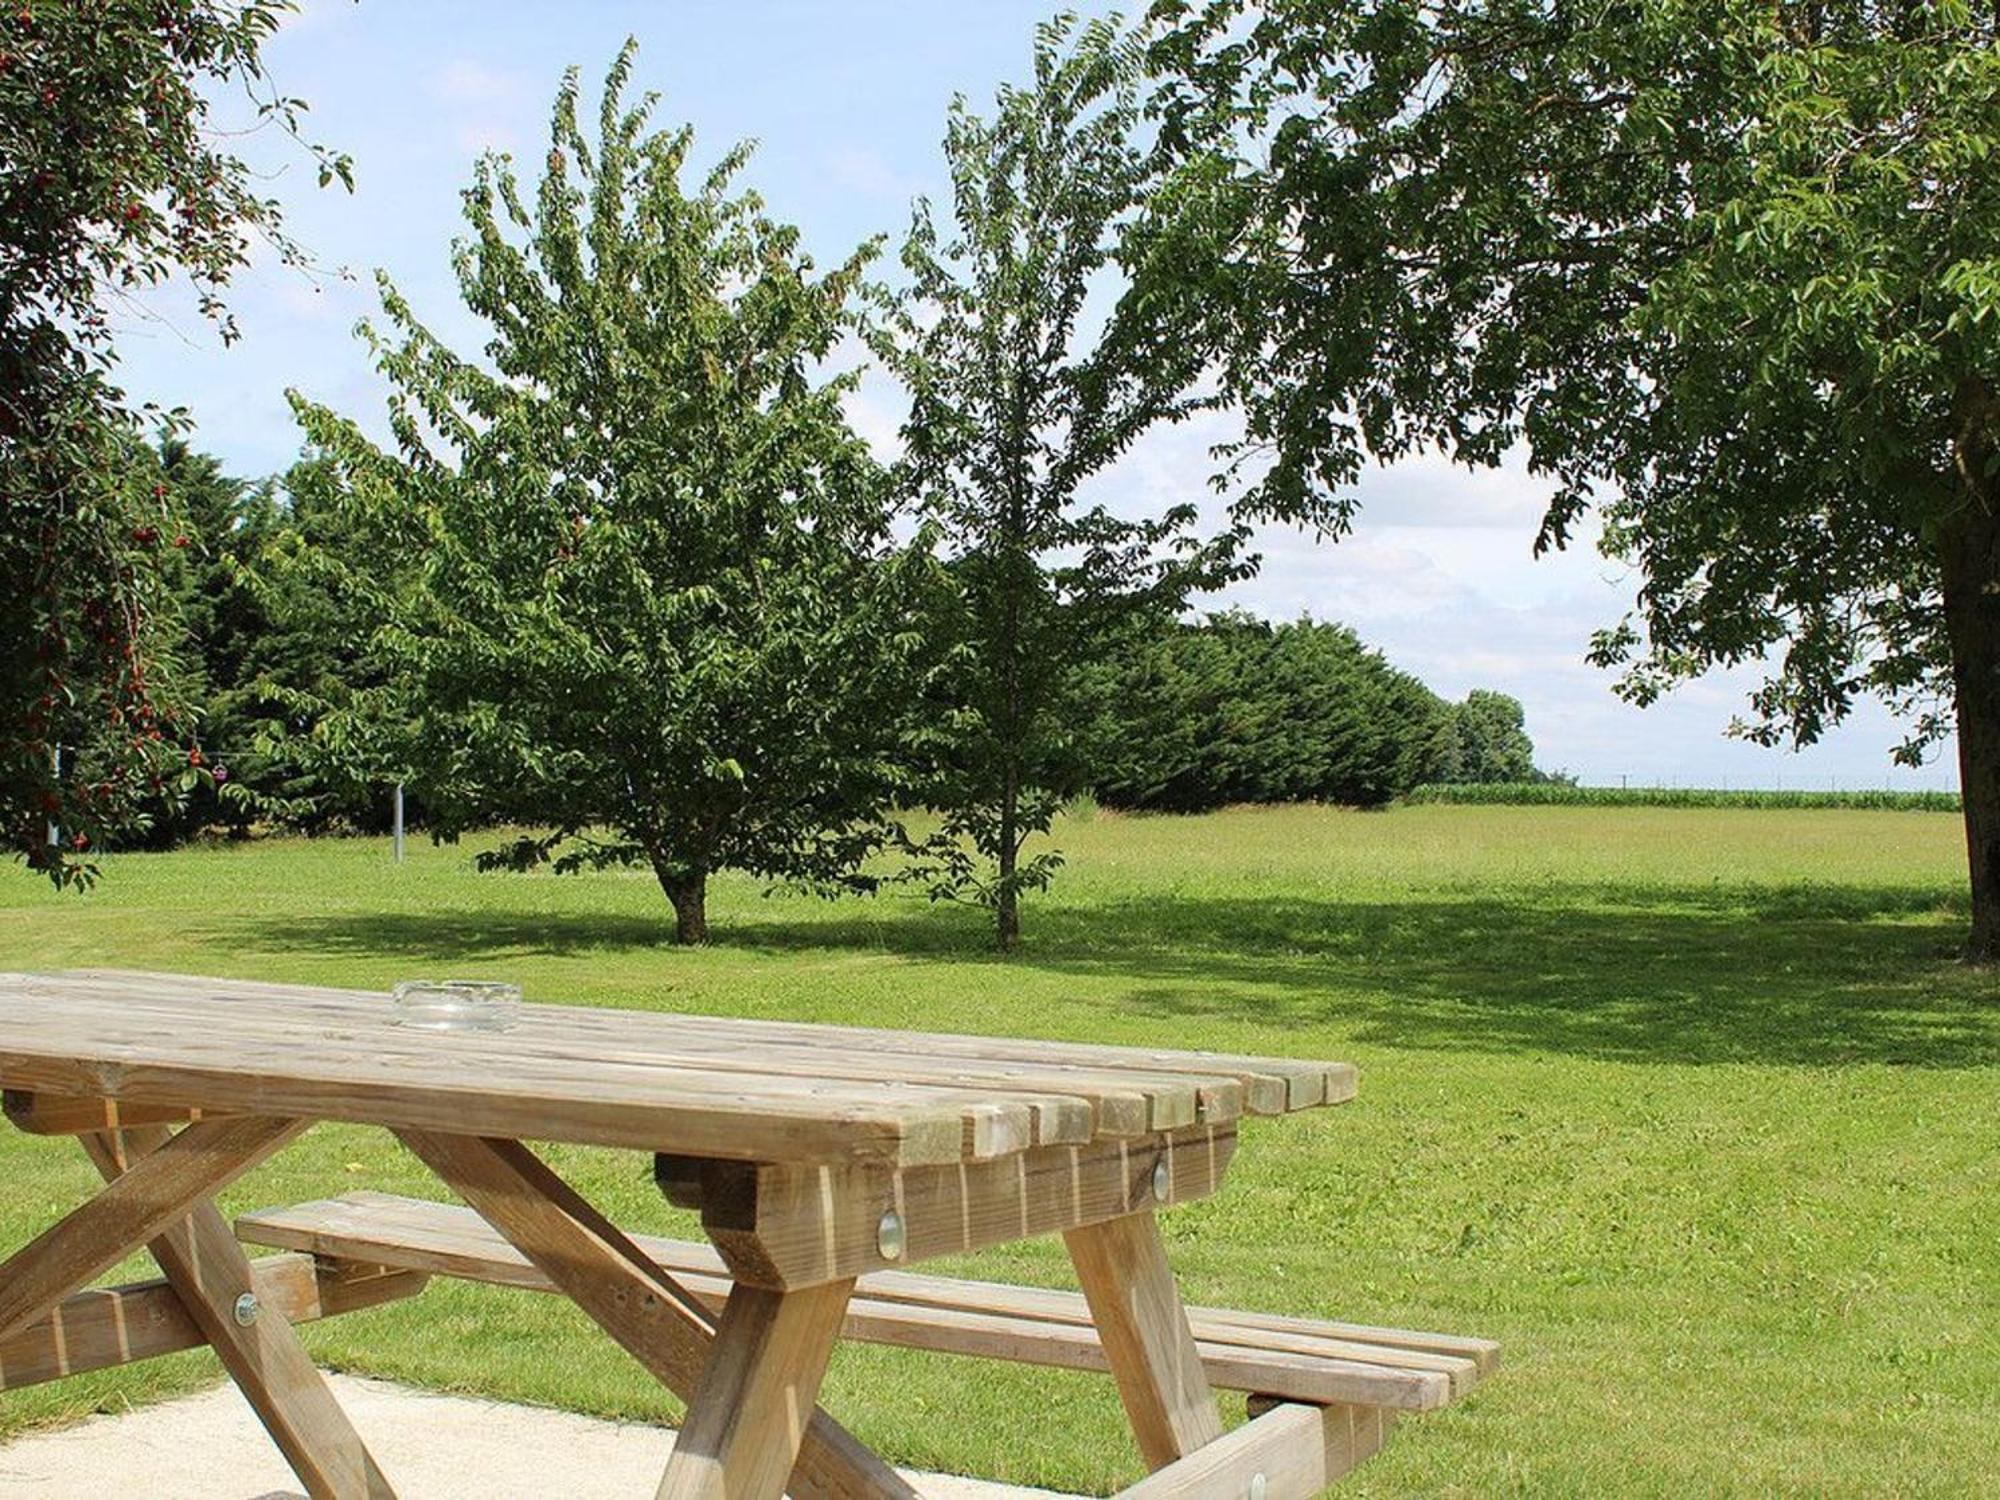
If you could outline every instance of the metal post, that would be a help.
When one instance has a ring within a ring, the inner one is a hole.
[[[393,828],[394,858],[397,863],[403,863],[405,848],[404,787],[400,782],[395,785],[393,792]]]
[[[59,793],[62,770],[62,758],[60,744],[52,747],[52,761],[53,781]],[[53,848],[61,844],[61,828],[52,816],[46,824],[47,843]]]

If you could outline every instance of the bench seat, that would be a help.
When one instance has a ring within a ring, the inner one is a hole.
[[[1435,1410],[1460,1396],[1497,1365],[1498,1347],[1492,1341],[1190,1306],[1188,1316],[1210,1384],[1249,1393],[1259,1405],[1275,1400],[1319,1406],[1370,1407],[1387,1412]],[[857,1341],[1101,1372],[1109,1367],[1081,1294],[885,1270],[859,1278],[842,1334]],[[337,1198],[250,1213],[235,1221],[243,1241],[332,1260],[542,1291],[556,1290],[543,1274],[472,1209],[374,1192],[352,1192]],[[731,1288],[729,1273],[709,1245],[647,1236],[632,1237],[645,1254],[713,1311],[719,1311]]]

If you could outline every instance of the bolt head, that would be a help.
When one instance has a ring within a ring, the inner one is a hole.
[[[1162,1155],[1156,1163],[1152,1173],[1152,1184],[1153,1196],[1157,1201],[1164,1202],[1170,1197],[1172,1182],[1171,1171],[1166,1157]]]
[[[234,1321],[240,1326],[249,1327],[257,1321],[261,1310],[255,1293],[245,1292],[236,1299],[233,1308]]]
[[[885,1260],[898,1261],[902,1259],[906,1249],[906,1229],[903,1219],[893,1208],[884,1212],[878,1224],[878,1251]]]

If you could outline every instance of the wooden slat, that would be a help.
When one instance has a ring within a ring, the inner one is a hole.
[[[270,1156],[306,1128],[304,1121],[250,1117],[196,1123],[43,1233],[0,1266],[0,1340],[7,1339],[54,1309],[64,1298],[95,1280],[207,1196]]]
[[[429,1033],[396,1026],[389,996],[316,991],[320,998],[274,1001],[260,995],[207,997],[192,989],[162,996],[146,990],[95,992],[92,998],[116,1002],[117,1036],[148,1024],[154,1039],[200,1021],[224,1027],[242,1049],[253,1049],[320,1070],[329,1056],[353,1065],[357,1046],[366,1077],[379,1077],[378,1063],[388,1065],[395,1083],[427,1071],[455,1090],[471,1080],[488,1089],[494,1077],[543,1094],[593,1088],[606,1099],[716,1103],[719,1108],[839,1118],[843,1111],[881,1107],[936,1110],[939,1138],[948,1138],[947,1114],[959,1114],[963,1148],[939,1159],[994,1157],[1039,1144],[1079,1143],[1093,1137],[1094,1104],[1081,1090],[1035,1091],[1010,1078],[931,1083],[879,1066],[859,1080],[841,1069],[787,1065],[733,1044],[687,1053],[604,1033],[602,1018],[626,1013],[548,1006],[525,1006],[518,1023],[503,1033]],[[1189,1085],[1181,1114],[1196,1114],[1195,1090]]]
[[[393,1027],[386,997],[298,1002],[134,985],[128,994],[102,981],[44,981],[0,976],[0,1080],[17,1089],[112,1097],[129,1104],[292,1112],[322,1118],[631,1146],[741,1159],[820,1161],[871,1159],[915,1163],[991,1158],[1038,1144],[1081,1143],[1097,1129],[1092,1103],[1083,1093],[1035,1093],[995,1086],[947,1087],[756,1069],[753,1049],[741,1048],[729,1067],[685,1065],[595,1034],[604,1013],[531,1006],[521,1028],[502,1034],[421,1034]],[[208,1045],[219,1030],[232,1037],[228,1049]],[[673,1022],[674,1018],[628,1015],[631,1022]]]
[[[148,1249],[187,1311],[313,1500],[394,1500],[394,1492],[284,1316],[264,1310],[247,1325],[234,1316],[240,1298],[256,1289],[252,1267],[221,1213],[204,1197],[150,1240]],[[177,1149],[198,1130],[243,1130],[260,1122],[250,1119],[193,1125],[171,1139],[163,1126],[79,1138],[107,1183],[105,1197]]]
[[[896,1263],[906,1264],[1110,1219],[1155,1205],[1155,1166],[1166,1165],[1169,1203],[1203,1198],[1219,1190],[1237,1142],[1232,1128],[1194,1126],[1141,1142],[1102,1141],[1086,1146],[1037,1148],[1000,1161],[917,1168],[719,1163],[705,1169],[702,1184],[702,1225],[739,1281],[780,1289],[846,1279]],[[879,1233],[885,1213],[901,1218],[903,1249],[897,1257],[884,1254]]]
[[[1205,1372],[1213,1386],[1305,1401],[1362,1403],[1407,1410],[1438,1408],[1469,1389],[1497,1359],[1497,1347],[1489,1341],[1196,1307],[1187,1310]],[[843,1334],[853,1340],[1104,1373],[1108,1368],[1084,1298],[1075,1293],[884,1270],[860,1278]],[[372,1259],[466,1279],[548,1292],[553,1284],[475,1215],[462,1208],[361,1191],[339,1199],[246,1215],[237,1222],[240,1235],[255,1243],[365,1261]],[[720,1307],[732,1284],[722,1259],[708,1245],[636,1235],[638,1250],[714,1310]]]
[[[398,1132],[403,1142],[564,1293],[666,1386],[688,1401],[693,1398],[715,1336],[708,1312],[625,1236],[520,1143],[411,1131]],[[914,1500],[914,1492],[896,1474],[822,1411],[813,1411],[792,1480],[796,1499],[882,1496]]]
[[[147,1282],[85,1290],[71,1295],[51,1314],[0,1344],[0,1392],[207,1346],[207,1340],[168,1281],[157,1279]],[[413,1296],[429,1284],[428,1272],[374,1269],[371,1274],[349,1276],[320,1268],[311,1255],[284,1253],[252,1262],[252,1287],[262,1306],[296,1325]]]
[[[787,1293],[737,1285],[728,1295],[709,1361],[677,1438],[658,1492],[658,1500],[780,1500],[799,1452],[853,1284],[850,1280]]]
[[[1154,1469],[1162,1468],[1222,1435],[1219,1413],[1162,1244],[1155,1215],[1149,1210],[1066,1231],[1065,1240],[1143,1458]]]
[[[1039,1117],[1051,1114],[1068,1129],[1076,1105],[1101,1133],[1134,1135],[1196,1122],[1229,1120],[1242,1113],[1244,1089],[1239,1079],[1221,1074],[1096,1068],[1071,1063],[1010,1061],[974,1057],[941,1058],[810,1041],[816,1029],[774,1036],[706,1018],[529,1005],[499,1045],[516,1054],[526,1050],[545,1060],[634,1064],[769,1078],[860,1081],[972,1090],[1021,1097]],[[172,1016],[191,999],[210,994],[251,1009],[245,1024],[267,1022],[273,1002],[282,1003],[281,1022],[293,1025],[302,1014],[331,1025],[373,1024],[386,1014],[387,997],[367,992],[287,987],[63,976],[64,992],[112,995],[128,1010],[163,1005]],[[1033,1144],[1088,1138],[1038,1129]],[[482,1039],[470,1036],[463,1044],[476,1048]]]
[[[204,1117],[200,1109],[164,1108],[124,1105],[110,1099],[64,1096],[8,1090],[0,1098],[7,1120],[26,1133],[41,1135],[69,1135],[98,1132],[142,1125],[183,1123]]]
[[[1221,1497],[1257,1495],[1263,1500],[1312,1500],[1381,1448],[1393,1425],[1393,1414],[1376,1409],[1341,1406],[1315,1407],[1287,1404],[1276,1408],[1119,1493],[1118,1500],[1217,1500]]]
[[[857,1077],[900,1077],[918,1081],[1002,1081],[1027,1090],[1118,1088],[1137,1090],[1203,1088],[1231,1080],[1244,1092],[1240,1107],[1266,1114],[1343,1101],[1355,1093],[1355,1069],[1342,1063],[971,1035],[947,1035],[820,1024],[558,1007],[556,1013],[586,1018],[598,1037],[657,1055],[667,1052],[774,1059],[770,1066],[835,1077],[846,1068]],[[61,977],[67,984],[111,986],[129,994],[141,982],[150,993],[172,992],[288,999],[299,1004],[381,1002],[372,992],[164,975],[85,970]],[[1218,1094],[1202,1119],[1227,1119],[1230,1100]],[[1188,1120],[1164,1118],[1148,1128],[1164,1128]]]

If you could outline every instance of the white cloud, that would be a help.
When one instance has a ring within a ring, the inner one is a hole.
[[[458,57],[446,63],[431,78],[428,90],[441,107],[453,143],[465,151],[512,150],[521,142],[534,95],[522,74]]]
[[[863,196],[905,203],[915,197],[920,190],[919,184],[895,171],[881,154],[871,149],[850,145],[836,148],[828,153],[826,161],[832,180],[839,185]]]

